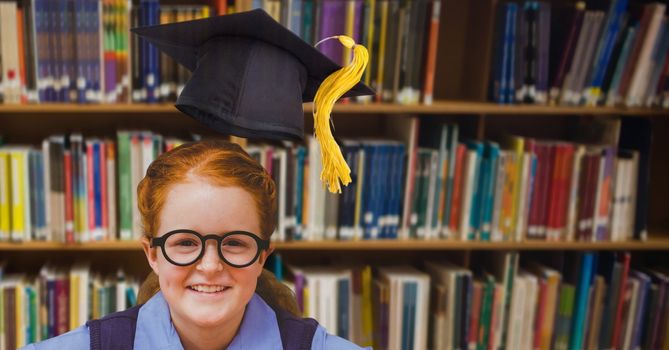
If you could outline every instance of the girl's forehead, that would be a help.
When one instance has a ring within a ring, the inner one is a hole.
[[[207,233],[226,232],[237,230],[253,232],[259,232],[260,224],[255,202],[251,194],[239,187],[213,185],[207,182],[199,181],[192,181],[175,185],[168,193],[166,200],[161,212],[161,231],[185,228]]]

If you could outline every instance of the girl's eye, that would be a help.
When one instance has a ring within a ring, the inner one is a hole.
[[[196,242],[189,240],[185,240],[177,243],[178,246],[189,247],[195,246],[197,245]]]
[[[229,246],[235,247],[239,247],[244,246],[244,243],[239,241],[232,240],[230,241],[224,242],[224,245]]]

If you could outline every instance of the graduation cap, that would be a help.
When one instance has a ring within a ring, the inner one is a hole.
[[[327,39],[337,39],[354,53],[352,62],[344,68],[340,67],[323,54],[277,22],[264,11],[257,10],[170,24],[133,28],[132,31],[193,72],[175,103],[179,110],[219,132],[250,138],[301,140],[303,136],[304,114],[302,103],[314,101],[314,126],[316,137],[320,144],[323,167],[321,178],[332,192],[341,192],[340,181],[345,185],[351,182],[350,171],[330,130],[330,113],[335,102],[340,98],[375,94],[372,90],[360,81],[368,59],[367,49],[345,36],[338,36]]]

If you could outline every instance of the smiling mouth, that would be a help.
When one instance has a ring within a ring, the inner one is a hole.
[[[213,294],[223,292],[230,288],[230,287],[223,286],[217,285],[191,285],[187,287],[187,288],[193,291],[201,293]]]

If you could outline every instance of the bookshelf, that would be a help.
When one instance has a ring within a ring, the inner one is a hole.
[[[508,250],[527,251],[554,251],[569,250],[573,251],[608,250],[653,251],[662,251],[669,250],[669,234],[651,233],[648,241],[598,242],[544,242],[536,241],[514,242],[475,242],[448,240],[388,240],[366,241],[347,241],[331,240],[311,242],[306,241],[278,242],[272,243],[278,252],[296,252],[307,251],[326,252],[372,251],[379,252],[412,251],[451,251],[455,250],[472,251],[504,251]],[[141,247],[139,243],[134,241],[112,241],[108,242],[97,242],[77,244],[65,244],[53,242],[0,243],[0,252],[22,251],[27,252],[79,252],[83,251],[98,252],[116,252],[120,251],[141,252]]]
[[[609,116],[613,115],[622,116],[653,117],[669,117],[669,110],[657,108],[595,107],[547,106],[541,105],[502,105],[490,102],[479,102],[450,100],[436,101],[430,105],[419,104],[405,105],[392,103],[344,104],[337,104],[333,110],[333,115],[352,115],[385,114],[389,117],[399,114],[440,115],[461,115],[522,116],[540,117],[547,116]],[[117,117],[152,114],[172,114],[183,115],[171,104],[95,104],[91,105],[65,104],[16,105],[0,104],[0,115],[7,119],[7,115],[38,115],[48,119],[50,115],[65,113],[70,114],[87,114],[91,113],[110,114],[117,114]],[[303,105],[305,114],[310,114],[314,108],[310,102]]]
[[[669,165],[666,155],[669,150],[669,109],[628,107],[595,107],[532,105],[521,104],[505,105],[489,102],[487,96],[493,49],[495,7],[501,2],[497,0],[442,0],[434,95],[436,100],[431,104],[353,103],[335,105],[333,116],[337,138],[390,137],[395,139],[408,137],[403,122],[407,118],[459,125],[463,138],[481,141],[506,133],[553,140],[568,139],[570,131],[581,121],[626,117],[647,119],[653,122],[653,137],[648,206],[648,239],[644,241],[598,242],[554,242],[530,240],[515,242],[487,242],[438,239],[434,240],[302,241],[272,243],[286,261],[313,264],[339,262],[379,265],[401,263],[419,265],[426,259],[453,259],[473,271],[482,255],[512,252],[520,252],[521,257],[529,256],[540,261],[543,256],[569,256],[589,252],[631,252],[635,261],[654,261],[666,266],[669,249],[669,212],[666,208],[666,200],[669,196]],[[0,104],[0,133],[7,144],[27,144],[38,146],[42,140],[52,134],[76,131],[84,135],[113,137],[118,129],[151,130],[167,136],[183,136],[192,133],[213,136],[212,132],[180,112],[171,104],[47,104]],[[140,245],[135,241],[109,241],[74,244],[34,241],[21,243],[0,242],[0,261],[9,261],[12,272],[37,272],[45,262],[67,265],[80,260],[91,261],[95,269],[113,271],[121,267],[141,280],[149,270]],[[313,124],[309,116],[314,108],[308,103],[304,105],[306,133],[312,130]],[[574,0],[554,0],[555,4],[572,4]],[[183,0],[190,3],[204,4],[206,0]],[[169,5],[182,1],[168,0]]]

